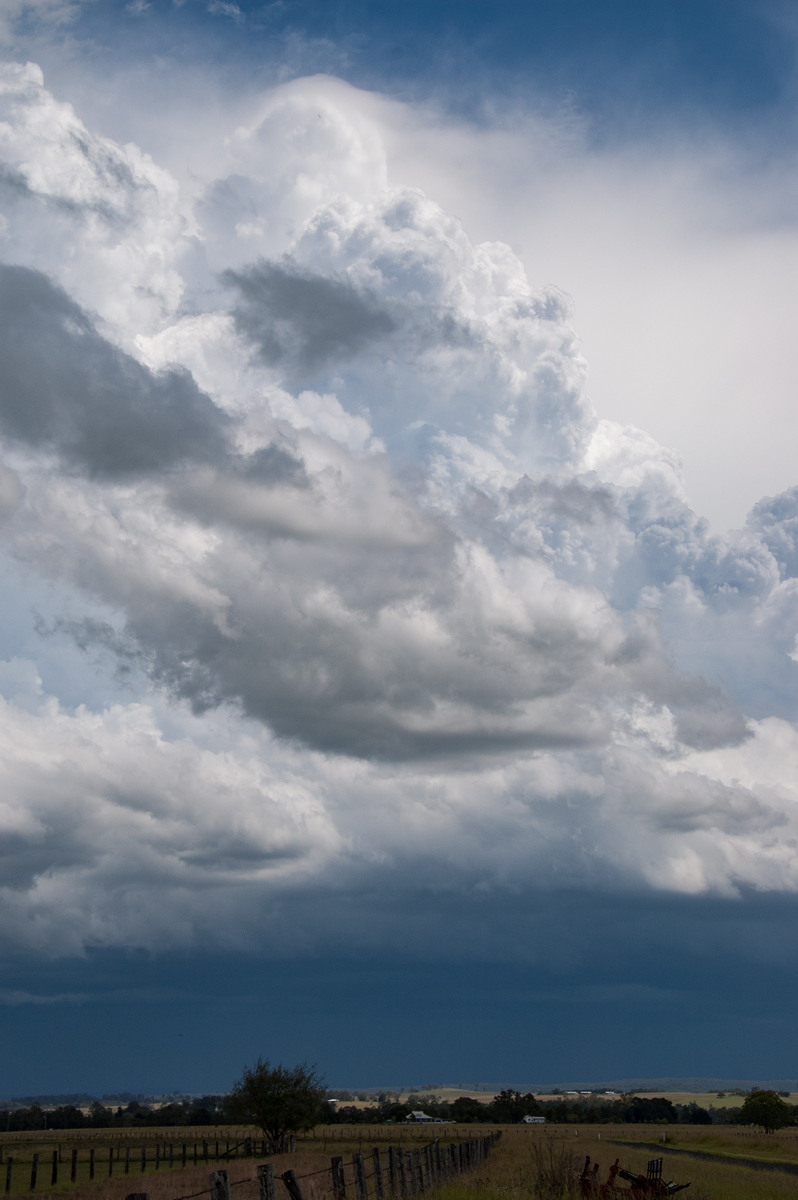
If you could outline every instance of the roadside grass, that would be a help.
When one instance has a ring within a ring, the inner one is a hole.
[[[564,1163],[566,1145],[570,1148],[569,1162],[574,1163],[577,1177],[587,1156],[600,1163],[599,1179],[602,1183],[616,1157],[627,1170],[645,1174],[648,1160],[663,1157],[663,1178],[681,1183],[690,1182],[689,1200],[788,1200],[793,1200],[798,1192],[798,1176],[772,1169],[755,1168],[741,1162],[727,1163],[672,1152],[683,1143],[685,1149],[704,1149],[691,1139],[691,1127],[668,1126],[668,1134],[675,1140],[662,1143],[663,1126],[638,1126],[630,1134],[630,1125],[595,1127],[549,1127],[541,1131],[509,1130],[487,1167],[498,1170],[505,1161],[505,1177],[499,1190],[492,1195],[498,1200],[531,1200],[570,1200],[579,1190],[564,1180],[558,1193],[551,1173],[541,1169],[541,1150],[546,1167],[545,1154],[556,1155],[557,1147]],[[730,1140],[740,1156],[748,1151],[751,1158],[758,1157],[750,1145]],[[511,1165],[514,1161],[518,1184],[513,1190]],[[480,1192],[480,1200],[491,1200],[491,1194],[484,1187]],[[535,1150],[536,1138],[541,1149]],[[729,1152],[723,1147],[716,1152]]]
[[[629,1125],[584,1127],[552,1126],[536,1129],[508,1128],[487,1163],[464,1179],[436,1190],[434,1200],[575,1200],[579,1195],[578,1177],[587,1156],[600,1164],[599,1179],[602,1183],[616,1157],[626,1169],[644,1174],[649,1159],[663,1157],[663,1178],[692,1185],[684,1195],[691,1200],[794,1200],[798,1190],[798,1176],[773,1170],[693,1158],[668,1151],[668,1143],[659,1143],[662,1149],[655,1149],[662,1134],[662,1126],[638,1126],[631,1134]],[[688,1127],[669,1127],[669,1131],[688,1132]]]
[[[707,1152],[742,1157],[755,1157],[772,1161],[776,1160],[798,1163],[798,1129],[788,1128],[765,1134],[759,1129],[749,1127],[719,1126],[674,1126],[664,1136],[663,1145],[699,1149]]]

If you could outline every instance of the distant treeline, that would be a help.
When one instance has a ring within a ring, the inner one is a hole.
[[[174,1093],[165,1097],[124,1091],[99,1095],[84,1093],[40,1094],[11,1097],[0,1099],[0,1110],[6,1111],[10,1108],[28,1107],[37,1104],[50,1108],[58,1106],[73,1106],[85,1109],[98,1100],[106,1106],[114,1107],[136,1101],[143,1103],[151,1103],[156,1100],[161,1103],[167,1100],[182,1100],[192,1098],[180,1093]]]
[[[499,1093],[488,1103],[466,1096],[447,1103],[430,1096],[411,1095],[405,1104],[381,1098],[374,1106],[358,1107],[339,1102],[327,1122],[341,1124],[396,1122],[406,1121],[412,1111],[421,1111],[434,1119],[464,1123],[520,1123],[525,1116],[543,1116],[547,1123],[593,1124],[610,1123],[637,1123],[734,1124],[739,1122],[740,1107],[704,1108],[695,1103],[680,1104],[663,1097],[650,1098],[627,1095],[608,1097],[599,1094],[571,1099],[561,1095],[540,1101],[531,1093],[522,1094],[509,1089]]]
[[[547,1123],[595,1124],[610,1123],[650,1124],[737,1124],[741,1120],[739,1107],[702,1107],[695,1103],[680,1104],[663,1097],[650,1098],[631,1095],[609,1097],[598,1094],[573,1099],[560,1095],[542,1101],[530,1093],[522,1094],[507,1088],[488,1102],[465,1096],[447,1102],[430,1095],[412,1095],[403,1103],[387,1095],[379,1095],[373,1104],[360,1107],[340,1101],[350,1098],[347,1093],[330,1093],[319,1109],[318,1124],[359,1124],[402,1123],[419,1110],[432,1119],[459,1123],[492,1124],[521,1123],[525,1116],[543,1116]],[[229,1109],[229,1097],[219,1094],[150,1105],[134,1099],[123,1105],[109,1106],[95,1099],[88,1106],[68,1103],[45,1109],[38,1103],[0,1111],[0,1130],[15,1131],[205,1126],[239,1124],[239,1118]],[[798,1106],[791,1106],[794,1124],[798,1124]],[[328,1102],[335,1096],[339,1103]]]
[[[45,1109],[37,1102],[20,1108],[6,1108],[0,1115],[0,1131],[19,1131],[69,1129],[89,1129],[173,1126],[207,1126],[235,1123],[235,1119],[227,1113],[227,1096],[205,1096],[198,1098],[154,1105],[131,1100],[126,1104],[113,1107],[96,1100],[85,1106],[68,1103]]]

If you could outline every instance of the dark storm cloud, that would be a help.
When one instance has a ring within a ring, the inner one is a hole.
[[[238,330],[255,343],[262,358],[271,365],[278,365],[291,372],[314,372],[350,359],[395,330],[395,320],[369,296],[362,293],[346,282],[300,270],[288,261],[283,264],[263,262],[240,271],[228,270],[223,275],[224,281],[239,292],[241,298],[233,311]]]
[[[0,426],[8,437],[32,447],[50,450],[92,477],[111,479],[159,472],[185,461],[207,461],[225,452],[228,421],[183,369],[174,369],[155,374],[99,335],[85,311],[42,273],[22,267],[4,265],[0,267]]]
[[[243,477],[249,480],[267,485],[290,484],[294,486],[304,486],[307,482],[307,476],[303,464],[286,450],[271,444],[256,451],[241,460],[239,469]]]

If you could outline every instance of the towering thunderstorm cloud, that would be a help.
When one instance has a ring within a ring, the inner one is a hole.
[[[273,89],[208,153],[206,177],[182,182],[138,149],[98,135],[49,91],[37,66],[6,63],[0,74],[0,525],[10,594],[38,613],[34,640],[1,667],[2,936],[7,944],[54,953],[90,946],[165,946],[211,938],[279,945],[284,907],[291,904],[293,945],[335,935],[363,946],[392,938],[391,914],[407,895],[512,894],[529,900],[546,888],[698,894],[798,890],[798,665],[798,489],[757,504],[744,531],[720,538],[687,505],[675,458],[638,429],[614,425],[593,412],[566,296],[532,282],[507,244],[475,244],[462,224],[421,191],[391,186],[379,120],[351,112],[358,94],[321,77]],[[67,678],[75,647],[92,661],[109,689],[96,698],[75,696]],[[401,935],[420,944],[439,931],[422,920]]]

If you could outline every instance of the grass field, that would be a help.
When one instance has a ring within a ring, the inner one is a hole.
[[[617,1157],[628,1170],[644,1173],[649,1158],[664,1157],[663,1178],[681,1183],[690,1182],[689,1200],[793,1200],[798,1192],[798,1174],[764,1168],[766,1164],[798,1165],[798,1144],[795,1138],[739,1138],[734,1131],[709,1143],[694,1138],[691,1127],[669,1127],[667,1136],[674,1140],[662,1144],[662,1126],[637,1127],[631,1135],[629,1125],[585,1128],[551,1127],[540,1130],[522,1130],[511,1126],[486,1168],[473,1174],[469,1179],[436,1192],[436,1200],[575,1200],[579,1193],[576,1179],[586,1156],[600,1163],[600,1181],[606,1179],[607,1170]],[[676,1150],[692,1150],[709,1155],[699,1159]],[[757,1160],[760,1165],[752,1167],[747,1160]],[[734,1156],[735,1162],[725,1162],[721,1159]]]
[[[738,1095],[727,1093],[720,1097],[717,1092],[704,1093],[641,1091],[634,1094],[644,1097],[663,1096],[675,1104],[687,1104],[694,1103],[704,1108],[716,1107],[721,1108],[727,1107],[732,1108],[741,1106],[745,1099],[745,1095]],[[790,1097],[783,1097],[787,1103],[796,1103],[797,1099],[794,1094]]]
[[[601,1180],[617,1156],[628,1170],[644,1171],[649,1158],[663,1157],[665,1178],[690,1183],[689,1200],[793,1200],[798,1193],[798,1129],[781,1131],[769,1136],[739,1127],[635,1126],[563,1126],[504,1127],[503,1136],[489,1161],[466,1177],[435,1190],[435,1200],[574,1200],[578,1193],[576,1179],[586,1156],[600,1163]],[[0,1136],[4,1165],[13,1154],[15,1165],[11,1197],[32,1196],[28,1186],[31,1156],[38,1151],[41,1163],[35,1197],[39,1200],[69,1194],[70,1200],[123,1200],[133,1192],[147,1192],[152,1200],[184,1200],[207,1192],[210,1172],[219,1164],[229,1171],[234,1200],[259,1200],[255,1169],[260,1158],[241,1158],[217,1164],[210,1160],[193,1165],[193,1142],[226,1143],[228,1130],[218,1129],[91,1131]],[[298,1140],[296,1153],[270,1158],[276,1176],[290,1167],[300,1179],[306,1200],[330,1200],[330,1156],[369,1155],[373,1147],[399,1143],[408,1151],[439,1135],[443,1142],[472,1138],[490,1130],[472,1126],[323,1126]],[[156,1172],[152,1154],[155,1145],[171,1139],[178,1145],[188,1141],[188,1165],[182,1169],[180,1153],[174,1156],[171,1170],[162,1157]],[[81,1164],[87,1165],[90,1148],[95,1150],[95,1179],[90,1184],[83,1169],[76,1186],[69,1183],[71,1146],[80,1148]],[[129,1175],[121,1173],[127,1143],[138,1151],[146,1140],[149,1167],[144,1174],[136,1169],[141,1157],[132,1151]],[[61,1143],[62,1169],[56,1189],[49,1184],[52,1153]],[[110,1148],[118,1152],[110,1179],[107,1172]],[[283,1184],[278,1181],[277,1200],[289,1200]],[[354,1200],[356,1193],[351,1185],[347,1195]],[[5,1167],[0,1165],[0,1187]],[[245,1131],[235,1130],[230,1140]]]

